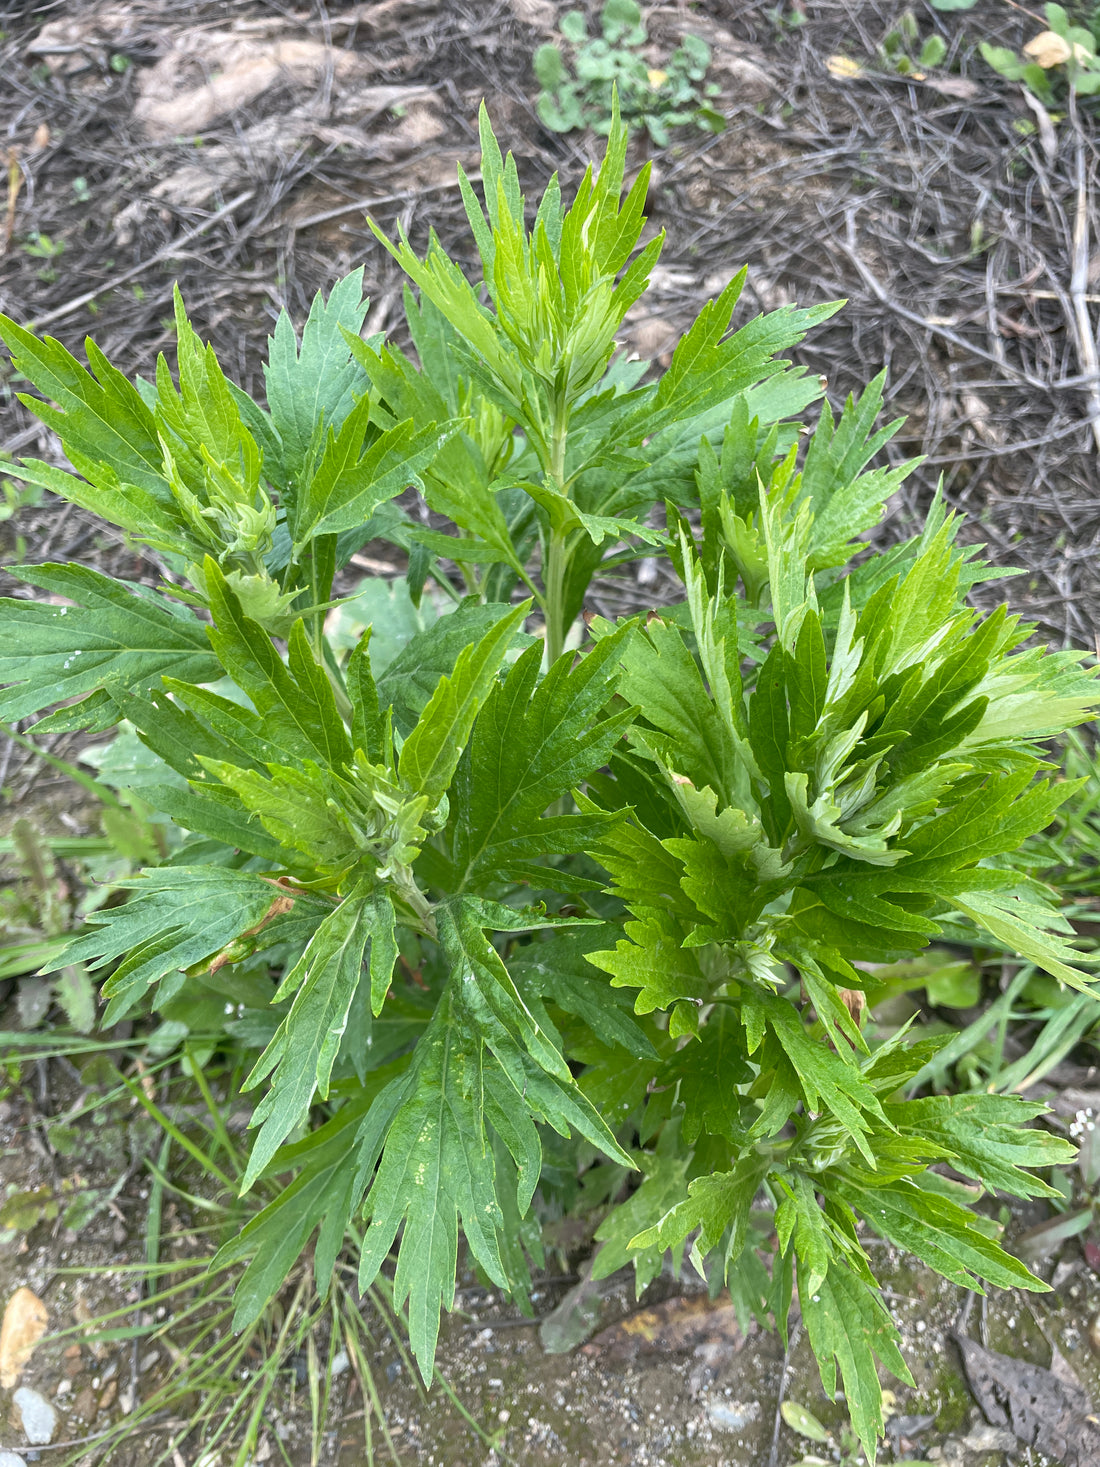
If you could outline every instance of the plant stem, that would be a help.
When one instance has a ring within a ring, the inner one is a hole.
[[[543,578],[545,590],[544,608],[546,651],[546,666],[551,666],[562,653],[567,629],[564,624],[563,599],[564,579],[567,561],[565,536],[552,532],[546,546]]]
[[[353,706],[346,692],[333,672],[326,665],[325,669],[333,692],[338,711],[345,724],[350,728],[354,714]]]
[[[562,654],[568,628],[564,625],[563,591],[568,560],[567,533],[552,528],[543,540],[543,580],[545,591],[544,611],[547,668]],[[566,447],[568,435],[568,406],[564,392],[556,399],[549,448],[548,477],[553,488],[564,496],[566,492]]]

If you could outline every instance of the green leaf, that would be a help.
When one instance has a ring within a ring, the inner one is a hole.
[[[744,1034],[737,1015],[729,1005],[718,1005],[700,1031],[698,1039],[690,1042],[665,1063],[660,1079],[664,1083],[678,1084],[678,1100],[685,1110],[681,1127],[684,1143],[693,1146],[703,1133],[722,1137],[732,1142],[743,1133],[742,1098],[737,1088],[755,1077],[745,1059]]]
[[[333,286],[327,302],[317,293],[303,330],[300,351],[291,320],[285,309],[278,317],[264,370],[268,408],[281,444],[283,485],[296,485],[309,473],[317,434],[331,428],[338,433],[353,407],[356,396],[363,394],[368,385],[362,369],[354,360],[344,336],[345,329],[358,338],[369,306],[362,293],[364,267],[359,267]]]
[[[870,1463],[875,1461],[877,1442],[883,1431],[882,1391],[877,1372],[876,1355],[891,1372],[909,1386],[914,1382],[898,1348],[899,1334],[877,1292],[839,1261],[832,1261],[826,1278],[813,1293],[800,1293],[800,1301],[810,1343],[816,1357],[825,1391],[831,1398],[837,1390],[836,1370],[839,1365],[847,1407],[854,1427]]]
[[[366,1121],[370,1151],[365,1151],[361,1131],[359,1173],[367,1175],[379,1148],[383,1153],[365,1204],[370,1221],[360,1256],[360,1289],[368,1288],[389,1252],[399,1228],[404,1224],[394,1283],[395,1306],[408,1303],[410,1343],[425,1379],[432,1377],[440,1311],[453,1306],[460,1219],[473,1255],[495,1283],[506,1286],[496,1234],[504,1219],[495,1192],[495,1170],[484,1127],[485,1064],[481,1043],[462,1028],[451,987],[439,999],[431,1025],[416,1047],[408,1076],[395,1081],[378,1099]],[[384,1150],[379,1145],[377,1110],[385,1127]]]
[[[362,1244],[359,1281],[364,1290],[376,1276],[404,1222],[394,1284],[395,1307],[408,1303],[410,1342],[425,1380],[431,1380],[441,1307],[453,1307],[459,1221],[474,1257],[496,1283],[507,1287],[497,1237],[503,1222],[487,1122],[505,1143],[518,1168],[519,1212],[525,1214],[539,1173],[541,1148],[532,1117],[567,1135],[573,1128],[606,1154],[630,1165],[603,1121],[576,1086],[565,1063],[526,1008],[484,929],[500,921],[511,931],[532,923],[519,912],[462,897],[435,909],[449,976],[428,1029],[416,1046],[408,1074],[380,1096],[360,1133],[359,1175],[366,1178],[382,1154],[364,1207],[371,1221]]]
[[[792,1234],[799,1267],[799,1292],[814,1293],[826,1278],[835,1245],[830,1233],[828,1222],[819,1204],[813,1181],[800,1172],[776,1178],[776,1187],[781,1199],[775,1215],[775,1225],[780,1252],[788,1253]]]
[[[827,1430],[808,1408],[792,1400],[782,1401],[781,1412],[784,1421],[789,1428],[805,1438],[820,1443],[828,1443],[831,1439]]]
[[[501,617],[475,646],[465,646],[455,661],[453,673],[443,676],[401,749],[399,770],[403,786],[426,797],[434,807],[448,788],[476,716],[491,687],[514,634],[531,608],[528,600]]]
[[[278,841],[283,864],[295,864],[291,851],[307,858],[307,863],[331,874],[344,872],[364,853],[355,824],[331,793],[332,783],[318,766],[307,760],[304,770],[277,764],[268,765],[269,776],[204,757],[200,761],[208,771],[232,790],[242,803]],[[197,781],[191,787],[198,796],[207,793]]]
[[[654,620],[643,633],[628,640],[623,653],[622,695],[641,710],[641,715],[661,737],[647,740],[670,768],[689,779],[697,789],[712,788],[723,806],[733,804],[739,780],[740,764],[736,746],[728,724],[708,697],[704,681],[678,627]]]
[[[96,997],[94,985],[82,966],[77,964],[70,964],[63,968],[53,984],[54,995],[64,1012],[69,1025],[80,1034],[89,1034],[95,1026],[96,1016]]]
[[[321,535],[341,533],[365,523],[378,507],[413,485],[420,487],[419,473],[435,457],[445,440],[446,432],[435,422],[416,426],[408,420],[376,435],[364,448],[364,438],[371,416],[371,402],[364,396],[348,414],[338,434],[330,427],[319,462],[296,499],[291,523],[295,546]]]
[[[1060,980],[1085,993],[1095,994],[1095,980],[1069,964],[1075,960],[1080,961],[1081,955],[1057,934],[1066,930],[1064,920],[1048,907],[1015,893],[969,891],[953,898],[953,905],[979,927]]]
[[[453,672],[459,657],[466,648],[482,641],[501,620],[512,615],[509,606],[501,603],[482,605],[465,602],[451,613],[424,630],[413,635],[376,676],[378,694],[382,707],[392,703],[395,729],[407,737],[443,678]]]
[[[579,10],[571,10],[561,17],[559,24],[559,29],[566,40],[576,45],[582,44],[587,38],[587,28],[583,12]]]
[[[549,91],[554,91],[564,78],[565,74],[560,50],[550,42],[537,47],[532,56],[532,68],[541,87]]]
[[[88,915],[92,930],[76,938],[50,965],[49,972],[80,961],[94,970],[125,954],[102,990],[110,1001],[103,1022],[110,1025],[130,1010],[155,983],[169,974],[207,961],[245,931],[264,922],[273,910],[280,912],[287,895],[271,881],[257,875],[217,867],[181,866],[151,871],[113,883],[136,894],[124,905]],[[324,910],[316,899],[304,894],[293,899],[308,912]]]
[[[301,958],[285,976],[272,1002],[279,1002],[294,994],[293,1003],[243,1086],[252,1089],[271,1074],[270,1086],[254,1112],[250,1124],[259,1128],[240,1189],[246,1191],[266,1167],[290,1132],[306,1118],[315,1093],[326,1099],[333,1067],[361,973],[366,946],[379,934],[384,948],[393,953],[393,909],[384,898],[374,899],[370,884],[357,884],[317,928]]]
[[[334,1260],[363,1192],[354,1190],[355,1170],[348,1162],[354,1151],[355,1132],[376,1096],[407,1066],[406,1058],[371,1073],[364,1084],[329,1121],[298,1142],[282,1148],[268,1168],[268,1175],[295,1170],[294,1178],[219,1251],[212,1267],[230,1266],[251,1259],[235,1290],[233,1328],[240,1332],[255,1323],[278,1293],[318,1225],[322,1230],[314,1255],[314,1269],[319,1291],[326,1291]]]
[[[888,1125],[878,1101],[855,1067],[808,1034],[801,1016],[789,1001],[760,987],[743,987],[741,1009],[750,1054],[756,1050],[755,1036],[769,1029],[794,1068],[808,1111],[826,1109],[833,1114],[870,1164],[874,1165],[870,1139],[873,1120]]]
[[[610,925],[576,931],[555,933],[547,940],[533,942],[519,949],[509,961],[509,970],[519,990],[526,998],[533,994],[551,1001],[564,1011],[581,1019],[588,1030],[605,1045],[620,1047],[639,1058],[656,1058],[656,1052],[645,1032],[628,1013],[629,1003],[623,996],[610,991],[606,982],[588,961],[589,955],[616,930]]]
[[[741,1156],[732,1170],[695,1178],[688,1185],[688,1197],[678,1201],[655,1225],[631,1240],[633,1245],[666,1249],[677,1245],[698,1228],[699,1233],[694,1256],[704,1256],[716,1248],[728,1230],[729,1234],[725,1255],[727,1269],[740,1257],[748,1236],[749,1217],[752,1206],[769,1165],[767,1158],[751,1150]]]
[[[300,621],[293,626],[289,641],[289,665],[285,664],[267,631],[241,611],[241,605],[214,562],[208,559],[204,570],[214,624],[208,634],[223,667],[246,694],[271,731],[270,736],[300,757],[315,757],[327,766],[336,767],[350,759],[351,749],[327,673],[316,664]]]
[[[8,574],[78,604],[50,605],[41,601],[0,599],[0,637],[8,652],[0,651],[0,681],[10,685],[0,690],[0,717],[9,721],[23,718],[61,700],[115,688],[131,691],[157,687],[166,673],[194,682],[212,681],[221,675],[217,660],[210,652],[205,628],[191,612],[146,589],[131,588],[82,565],[11,566]],[[90,717],[102,707],[97,701],[86,710]]]
[[[267,833],[234,790],[208,782],[193,784],[188,790],[165,784],[147,786],[142,793],[154,809],[168,816],[185,830],[202,834],[231,848],[242,850],[280,867],[287,864],[289,854],[279,842]]]
[[[655,1153],[642,1153],[639,1159],[644,1175],[641,1183],[624,1202],[612,1208],[595,1233],[595,1239],[602,1245],[593,1263],[592,1278],[604,1278],[632,1262],[635,1269],[635,1290],[638,1297],[662,1270],[665,1250],[660,1244],[650,1248],[638,1240],[648,1235],[657,1219],[662,1218],[677,1199],[683,1195],[691,1153],[678,1145],[677,1128],[673,1125],[666,1127]],[[673,1247],[674,1264],[678,1264],[679,1245]]]
[[[589,961],[612,976],[612,986],[638,988],[634,1011],[643,1015],[659,1008],[665,1009],[682,1000],[701,1001],[710,986],[701,968],[696,951],[682,946],[682,933],[668,917],[651,916],[642,921],[627,921],[624,927],[625,937],[617,942],[614,949],[590,952]]]
[[[798,343],[809,329],[834,315],[842,303],[834,302],[804,310],[789,306],[755,319],[731,335],[726,335],[748,272],[741,271],[714,302],[709,302],[675,348],[671,364],[660,380],[651,405],[636,411],[639,423],[644,420],[651,435],[678,418],[697,415],[729,401],[735,393],[783,371],[787,364],[776,359],[776,353]]]
[[[878,1185],[872,1176],[864,1186],[852,1177],[830,1179],[830,1195],[850,1205],[876,1233],[919,1258],[953,1283],[982,1292],[976,1280],[983,1279],[1004,1288],[1019,1287],[1035,1291],[1045,1291],[1049,1287],[1030,1273],[1026,1267],[977,1228],[971,1210],[904,1177],[888,1185]]]
[[[571,854],[598,839],[608,824],[604,817],[545,816],[546,809],[604,763],[632,717],[629,711],[595,722],[611,698],[618,679],[618,657],[627,629],[602,641],[573,668],[573,654],[564,654],[539,683],[541,646],[532,646],[520,657],[506,679],[492,690],[475,724],[466,757],[461,762],[451,801],[457,815],[453,845],[453,860],[458,889],[502,878],[516,865],[549,853]]]
[[[853,541],[872,527],[883,515],[887,501],[916,466],[916,459],[892,468],[879,468],[863,474],[866,465],[902,427],[905,419],[897,419],[876,432],[872,427],[882,408],[885,371],[875,378],[858,398],[849,395],[838,423],[827,401],[823,403],[821,416],[806,453],[800,491],[813,508],[813,523],[810,535],[810,555],[814,569],[844,564],[854,551]]]
[[[1019,1097],[976,1092],[968,1094],[933,1096],[885,1105],[885,1113],[901,1134],[912,1135],[944,1147],[953,1169],[982,1183],[985,1187],[1023,1198],[1055,1195],[1040,1177],[1023,1168],[1038,1169],[1071,1163],[1074,1152],[1071,1142],[1026,1124],[1046,1112],[1046,1107]]]
[[[104,466],[115,483],[135,484],[155,497],[168,498],[163,470],[163,457],[152,413],[136,388],[109,364],[91,341],[86,344],[95,378],[54,338],[39,339],[0,314],[0,337],[11,350],[13,367],[58,406],[54,408],[27,394],[19,394],[20,401],[57,433],[70,461],[82,460],[91,466]]]

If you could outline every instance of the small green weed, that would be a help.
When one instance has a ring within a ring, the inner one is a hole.
[[[942,36],[935,32],[926,37],[917,50],[917,43],[920,39],[917,19],[911,11],[905,10],[883,40],[880,47],[880,61],[886,69],[891,70],[900,75],[918,74],[941,65],[947,53],[947,45]]]
[[[0,494],[3,498],[0,504],[0,522],[13,519],[21,509],[36,506],[42,502],[42,489],[37,485],[22,485],[9,478],[0,478]]]
[[[60,876],[55,858],[40,833],[27,819],[17,819],[12,834],[17,873],[15,880],[0,884],[0,918],[6,937],[0,949],[0,978],[21,974],[26,975],[53,959],[67,944],[76,921],[68,884]],[[21,1024],[28,1029],[40,1023],[53,1001],[60,1003],[71,1026],[80,1033],[88,1033],[94,1025],[96,988],[81,964],[61,969],[52,982],[46,978],[26,976],[20,980],[18,1003]]]
[[[1021,81],[1045,105],[1050,106],[1064,100],[1069,92],[1085,97],[1100,92],[1100,60],[1097,56],[1097,38],[1092,29],[1072,23],[1067,11],[1060,5],[1049,4],[1044,7],[1048,29],[1039,33],[1024,46],[1022,56],[1006,48],[985,43],[981,45],[982,56],[991,67],[1008,80]]]
[[[16,520],[21,510],[37,506],[42,501],[42,489],[38,486],[20,484],[8,477],[0,477],[0,524]],[[16,561],[22,560],[26,553],[26,542],[22,534],[16,533],[8,543]],[[5,461],[0,454],[0,465]]]
[[[574,9],[562,17],[559,28],[572,53],[572,76],[559,46],[550,42],[534,51],[533,67],[541,88],[537,102],[539,119],[552,131],[565,132],[586,127],[606,136],[612,127],[613,93],[617,89],[620,112],[627,125],[643,126],[656,146],[666,146],[670,128],[695,123],[707,131],[722,131],[726,121],[709,102],[719,94],[718,84],[704,81],[711,59],[709,46],[700,37],[685,33],[679,46],[661,67],[651,66],[641,52],[649,39],[637,0],[606,0],[600,19],[602,36],[590,37],[583,12]]]
[[[985,62],[1007,80],[1021,82],[1046,106],[1062,104],[1070,93],[1086,97],[1100,92],[1100,59],[1097,54],[1099,16],[1095,7],[1074,17],[1060,4],[1048,4],[1043,8],[1047,26],[1023,46],[1022,53],[984,40],[979,47]],[[932,7],[941,12],[960,12],[972,10],[977,0],[931,0]]]
[[[57,278],[57,271],[52,262],[63,254],[66,248],[65,241],[55,239],[42,231],[34,231],[25,240],[22,247],[24,252],[34,258],[39,258],[46,262],[36,273],[38,278],[46,283],[53,283]]]
[[[935,32],[929,35],[917,46],[920,36],[919,23],[911,10],[904,10],[879,44],[872,64],[880,70],[921,80],[925,72],[941,65],[947,56],[948,46],[943,37]],[[830,74],[844,80],[856,79],[864,73],[864,64],[840,53],[826,59],[825,65]]]
[[[772,25],[777,40],[801,28],[806,22],[806,12],[796,4],[787,5],[778,4],[764,11],[765,16]]]

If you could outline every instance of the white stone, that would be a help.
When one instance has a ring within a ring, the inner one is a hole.
[[[13,1401],[20,1414],[24,1433],[31,1444],[36,1445],[48,1444],[52,1440],[57,1424],[57,1413],[49,1401],[36,1391],[26,1387],[22,1387],[14,1392]]]
[[[24,1459],[15,1453],[4,1449],[0,1449],[0,1467],[26,1467]]]
[[[707,1402],[707,1415],[712,1425],[720,1430],[731,1432],[741,1430],[759,1418],[761,1410],[759,1401],[726,1401],[720,1399]]]

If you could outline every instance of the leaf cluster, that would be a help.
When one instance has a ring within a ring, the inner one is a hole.
[[[647,28],[637,0],[605,0],[600,16],[600,36],[590,37],[583,12],[571,9],[560,20],[559,29],[572,57],[572,72],[559,44],[550,42],[536,48],[531,63],[540,88],[536,106],[540,120],[555,133],[587,127],[604,136],[611,131],[616,104],[626,122],[643,127],[654,144],[662,148],[669,142],[669,129],[694,123],[704,131],[721,132],[726,121],[712,103],[720,89],[717,83],[705,81],[711,58],[709,46],[700,37],[686,32],[679,45],[658,67],[647,63]]]

